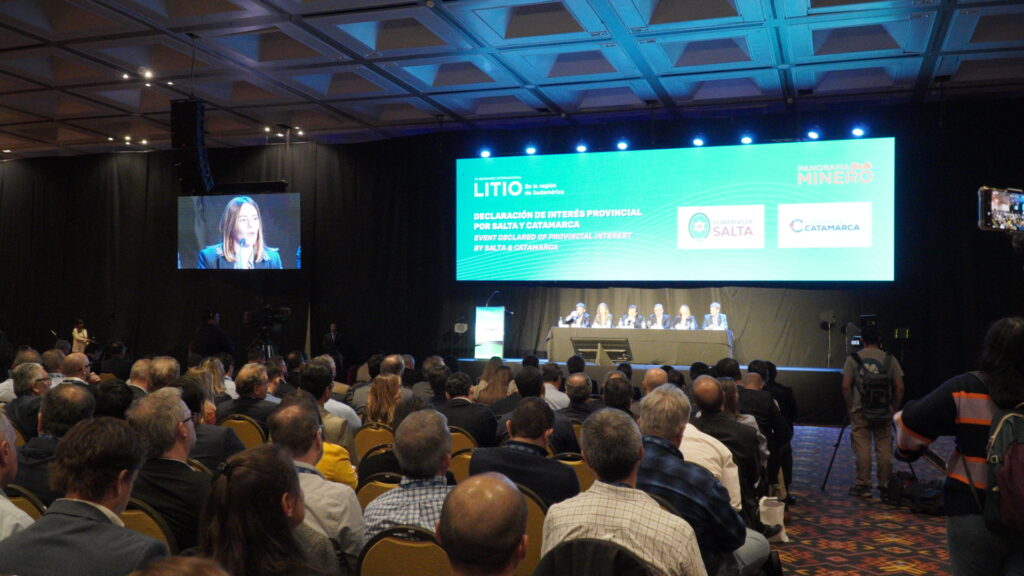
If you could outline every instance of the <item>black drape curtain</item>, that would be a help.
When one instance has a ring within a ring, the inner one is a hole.
[[[818,324],[834,316],[840,325],[865,313],[878,313],[885,331],[906,326],[912,338],[903,346],[890,345],[903,359],[912,396],[932,388],[946,378],[973,365],[986,324],[999,317],[1021,313],[1024,258],[1014,253],[1006,236],[977,231],[977,187],[1024,185],[1021,100],[837,110],[833,113],[752,115],[710,120],[644,121],[501,131],[445,132],[372,143],[336,146],[307,143],[209,151],[216,182],[288,180],[289,190],[302,195],[303,271],[206,272],[176,270],[176,182],[171,152],[126,153],[9,161],[0,165],[0,326],[15,344],[51,347],[51,329],[68,339],[73,318],[84,318],[92,334],[104,342],[123,338],[135,354],[171,353],[181,358],[205,307],[220,309],[223,326],[243,350],[256,331],[242,322],[243,313],[262,305],[292,308],[292,319],[272,336],[279,350],[302,349],[309,333],[314,354],[329,321],[339,322],[346,359],[356,363],[374,351],[472,354],[471,335],[454,335],[453,324],[472,320],[474,308],[499,289],[491,303],[508,308],[507,356],[544,352],[547,329],[579,300],[593,309],[603,300],[619,315],[633,302],[647,314],[657,301],[673,312],[686,302],[699,318],[713,299],[721,302],[735,333],[735,354],[742,363],[759,357],[790,366],[826,366],[828,337]],[[626,135],[638,146],[680,146],[697,130],[722,140],[734,137],[738,127],[756,126],[765,135],[796,134],[804,123],[841,126],[856,119],[868,123],[874,135],[897,136],[896,229],[896,281],[891,283],[792,284],[637,283],[628,278],[632,263],[609,263],[618,280],[607,283],[459,283],[454,280],[455,158],[472,156],[485,144],[502,154],[515,154],[526,140],[545,142],[544,151],[568,150],[583,134],[596,142]],[[836,326],[831,366],[840,367],[846,350]]]

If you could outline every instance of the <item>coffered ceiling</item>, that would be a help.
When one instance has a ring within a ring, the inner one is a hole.
[[[335,143],[366,141],[435,130],[582,121],[655,109],[671,115],[705,108],[734,109],[784,102],[839,103],[851,99],[915,100],[1024,92],[1024,2],[961,0],[433,0],[410,2],[381,0],[0,0],[0,150],[3,158],[170,147],[170,101],[192,95],[207,102],[207,145],[236,146],[278,141],[290,126],[289,138]]]

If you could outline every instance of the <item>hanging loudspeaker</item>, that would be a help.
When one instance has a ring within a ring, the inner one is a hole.
[[[205,118],[203,101],[191,98],[171,101],[171,135],[175,158],[175,167],[178,179],[181,185],[182,193],[198,195],[213,192],[214,182],[210,171],[204,139]]]

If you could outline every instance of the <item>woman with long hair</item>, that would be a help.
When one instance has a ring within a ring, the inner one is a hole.
[[[598,304],[596,312],[592,320],[591,325],[592,328],[613,328],[613,318],[605,301]]]
[[[199,528],[201,554],[217,561],[233,576],[294,576],[322,573],[313,567],[295,532],[305,517],[304,499],[295,468],[285,449],[274,445],[261,445],[231,457],[213,481],[208,499],[203,509]]]
[[[217,404],[232,399],[226,390],[224,383],[225,375],[225,369],[221,360],[214,356],[204,358],[198,367],[209,372],[213,375],[211,383],[214,402]]]
[[[686,303],[679,307],[679,312],[676,316],[673,323],[673,328],[679,330],[694,330],[698,329],[696,318],[691,312],[689,307]]]
[[[215,389],[216,379],[214,372],[210,369],[199,367],[192,367],[187,370],[185,376],[194,377],[199,385],[204,398],[202,414],[203,423],[212,424],[216,424],[216,396],[214,392]],[[223,396],[224,400],[230,399],[225,393]]]
[[[395,409],[400,400],[401,381],[398,375],[377,375],[371,383],[363,418],[364,423],[375,423],[390,425],[393,419]]]
[[[993,323],[985,336],[978,370],[953,377],[920,400],[910,402],[894,417],[897,424],[897,459],[911,461],[919,458],[938,436],[955,436],[956,448],[948,460],[943,502],[951,570],[954,576],[1000,576],[1019,575],[1024,564],[1024,550],[1019,536],[998,533],[989,528],[982,513],[988,488],[987,443],[990,424],[997,410],[1024,410],[1024,317],[1007,317]]]
[[[503,365],[496,370],[491,377],[486,386],[476,392],[476,402],[483,405],[490,406],[507,396],[509,392],[509,385],[512,379],[511,370],[508,366]]]
[[[87,345],[91,341],[89,337],[88,332],[85,326],[84,320],[80,319],[76,319],[72,331],[72,353],[84,353]]]
[[[198,254],[197,269],[282,269],[282,263],[277,248],[271,248],[266,245],[259,207],[253,199],[247,196],[238,196],[230,200],[225,206],[220,225],[221,242],[203,248]]]

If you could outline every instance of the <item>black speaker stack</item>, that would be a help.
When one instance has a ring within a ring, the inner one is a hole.
[[[215,186],[210,170],[204,139],[205,118],[203,101],[194,98],[175,100],[171,101],[171,134],[177,177],[184,195],[200,195],[212,193]]]

